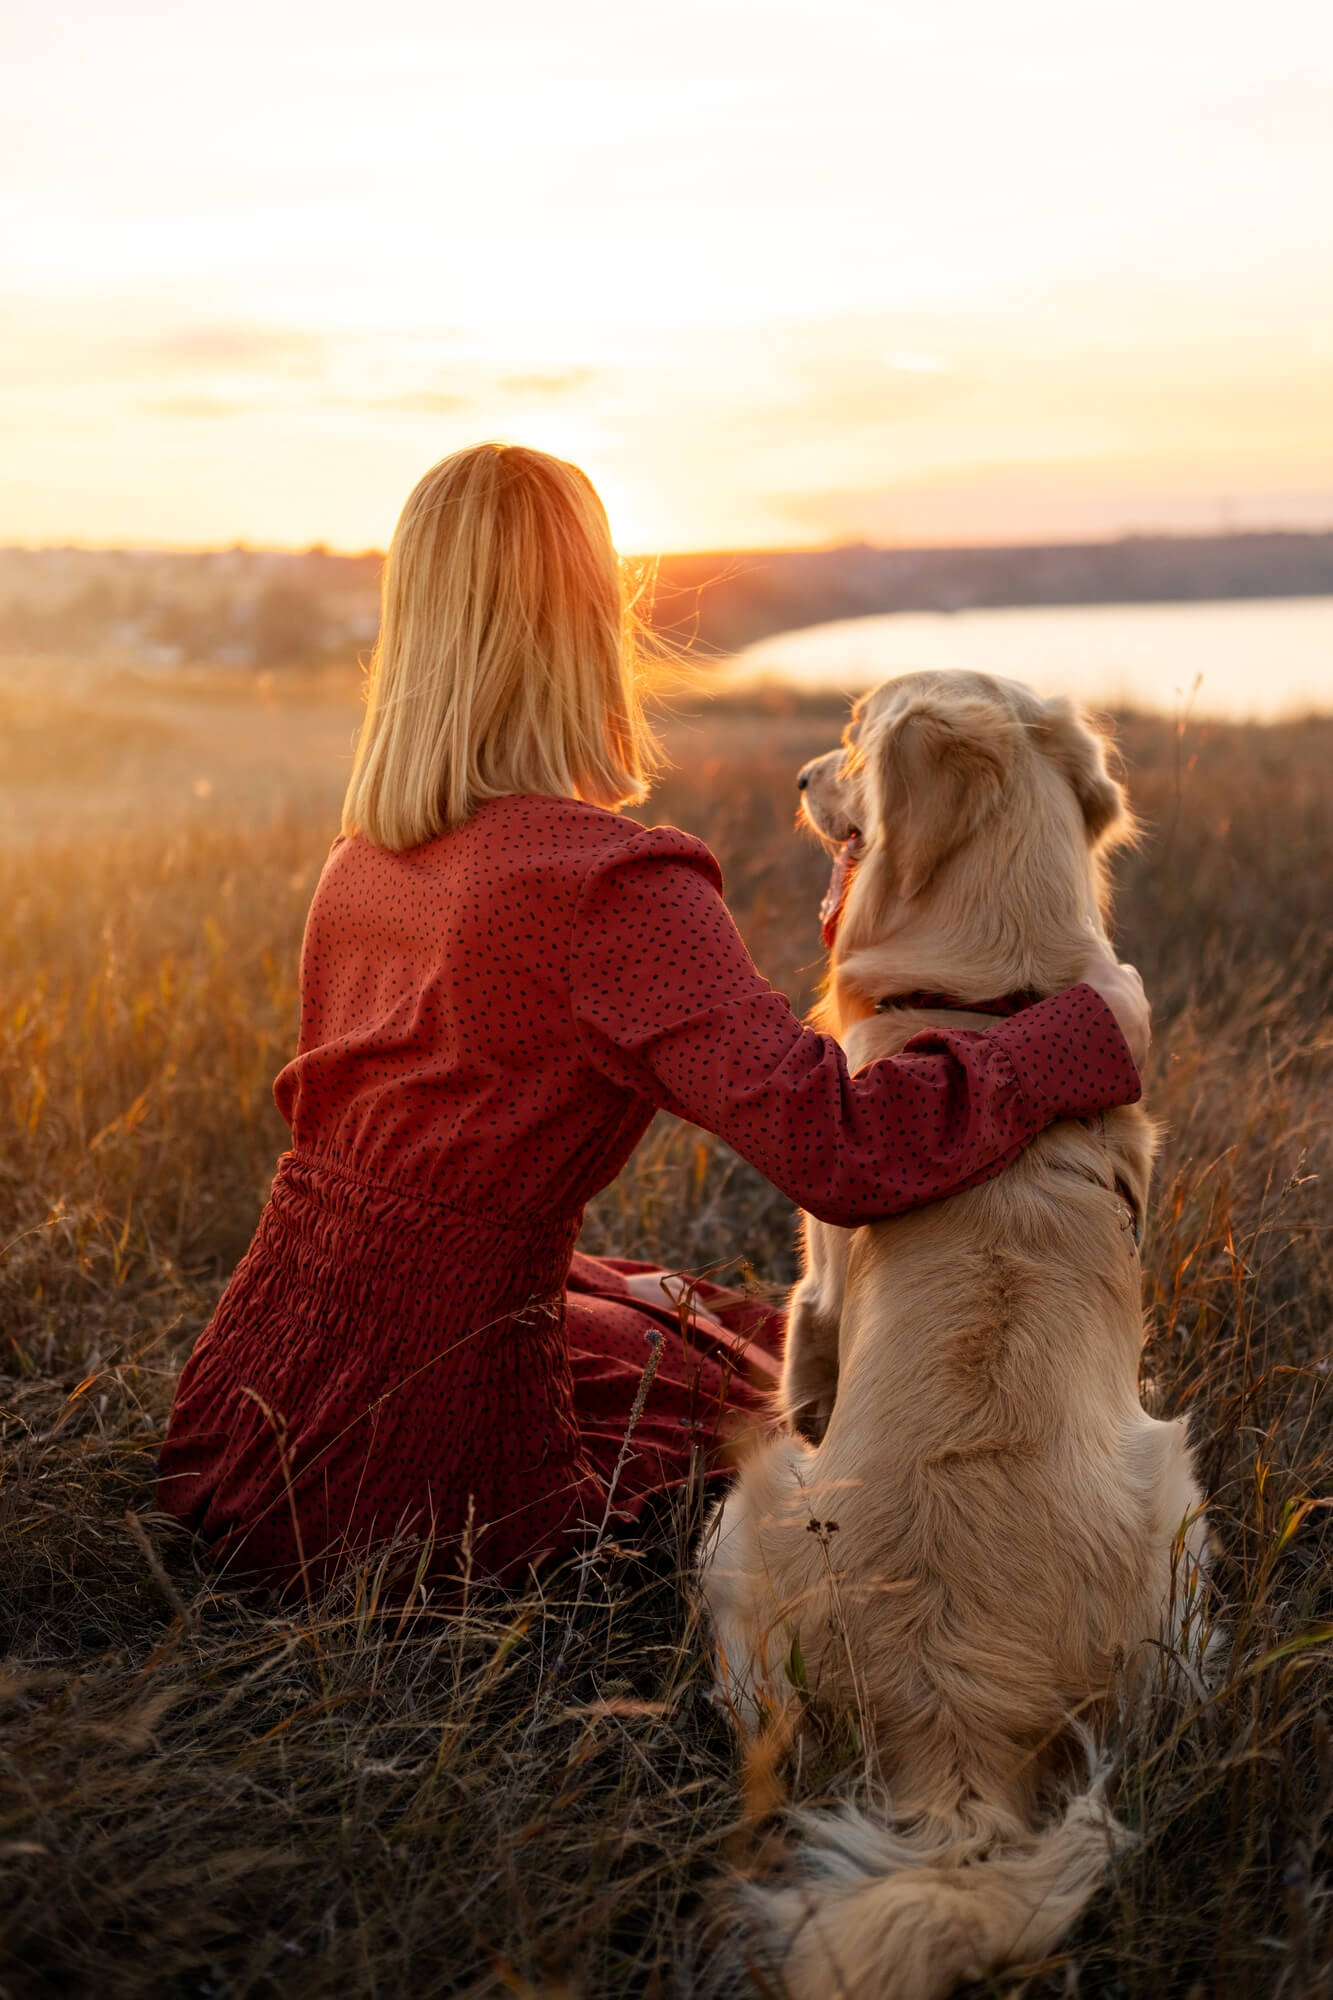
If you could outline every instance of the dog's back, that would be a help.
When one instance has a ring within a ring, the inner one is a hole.
[[[742,1476],[755,1504],[756,1552],[774,1587],[769,1609],[780,1629],[798,1640],[811,1695],[869,1713],[897,1812],[948,1815],[969,1795],[1028,1819],[1043,1783],[1068,1760],[1070,1715],[1094,1722],[1134,1633],[1151,1632],[1167,1584],[1172,1534],[1192,1497],[1182,1426],[1153,1422],[1136,1392],[1141,1330],[1137,1255],[1119,1194],[1069,1163],[1101,1143],[1075,1128],[1056,1128],[1002,1176],[948,1202],[858,1231],[851,1244],[837,1402],[817,1448],[781,1443]],[[1146,1119],[1124,1111],[1140,1154],[1148,1151]],[[766,1648],[780,1668],[792,1649]],[[729,1569],[724,1538],[714,1567]]]
[[[798,1676],[801,1697],[855,1717],[872,1743],[892,1801],[892,1831],[857,1812],[805,1816],[807,1887],[752,1893],[769,1930],[789,1947],[782,1974],[796,1996],[846,1989],[923,2000],[995,1965],[1050,1949],[1095,1887],[1123,1834],[1088,1783],[1110,1710],[1145,1663],[1142,1641],[1161,1628],[1176,1537],[1198,1505],[1183,1425],[1153,1421],[1138,1402],[1139,1267],[1120,1194],[1079,1169],[1094,1140],[1077,1127],[1058,1127],[1000,1178],[933,1208],[858,1230],[851,1244],[837,1401],[820,1445],[785,1438],[756,1457],[721,1510],[707,1586],[722,1649],[750,1663],[749,1718],[784,1705]],[[1141,1114],[1125,1111],[1111,1141],[1146,1161],[1151,1139]]]

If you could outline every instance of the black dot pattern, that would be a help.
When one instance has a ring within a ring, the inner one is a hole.
[[[806,1029],[753,965],[722,899],[718,865],[700,841],[566,799],[516,795],[487,803],[460,829],[400,855],[356,838],[336,841],[316,891],[303,942],[299,1050],[274,1087],[292,1136],[254,1240],[182,1374],[160,1463],[160,1503],[204,1534],[234,1571],[280,1583],[331,1571],[391,1536],[432,1537],[426,1568],[446,1582],[463,1562],[504,1581],[610,1518],[627,1521],[758,1412],[775,1375],[781,1316],[705,1284],[698,1303],[727,1330],[683,1340],[673,1311],[643,1306],[624,1285],[635,1264],[575,1254],[583,1204],[618,1173],[659,1106],[719,1133],[799,1204],[828,1221],[853,1225],[952,1194],[1001,1170],[1045,1124],[1135,1100],[1140,1083],[1113,1017],[1093,990],[1079,986],[978,1034],[930,1032],[853,1078],[835,1041]],[[626,1428],[654,1349],[659,1363],[626,1450]]]

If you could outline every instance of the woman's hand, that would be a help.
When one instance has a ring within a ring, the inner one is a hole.
[[[1151,1009],[1139,974],[1134,966],[1118,962],[1108,941],[1100,937],[1079,975],[1079,982],[1087,984],[1097,992],[1114,1014],[1136,1067],[1141,1073],[1145,1065],[1151,1040]]]

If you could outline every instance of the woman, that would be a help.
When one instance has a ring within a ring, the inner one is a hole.
[[[997,1172],[1051,1120],[1101,1111],[1139,1096],[1136,1066],[1116,1016],[1145,1048],[1148,1016],[1136,975],[1108,959],[1089,968],[1088,981],[980,1035],[931,1033],[852,1079],[836,1043],[803,1027],[755,969],[724,906],[716,862],[697,839],[623,818],[658,761],[640,706],[636,632],[602,506],[578,469],[532,451],[487,444],[443,460],[407,500],[385,568],[382,627],[342,827],[317,887],[302,948],[299,1050],[274,1087],[292,1136],[254,1240],[182,1374],[160,1463],[162,1506],[202,1532],[234,1576],[308,1587],[393,1539],[443,1588],[467,1571],[508,1583],[601,1524],[635,1517],[763,1408],[778,1328],[774,1316],[707,1286],[687,1341],[657,1273],[575,1254],[582,1205],[618,1173],[658,1106],[710,1128],[816,1216],[850,1226],[946,1196]]]

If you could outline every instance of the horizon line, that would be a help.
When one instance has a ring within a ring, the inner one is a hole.
[[[1099,548],[1138,542],[1217,543],[1284,537],[1310,540],[1333,536],[1333,515],[1324,526],[1296,526],[1280,523],[1209,528],[1132,527],[1099,536],[1075,535],[1067,537],[894,540],[881,542],[861,537],[781,544],[776,543],[698,544],[670,548],[618,551],[628,561],[657,561],[675,558],[816,555],[855,551],[877,554]],[[144,556],[274,555],[288,557],[324,556],[346,561],[384,560],[388,550],[376,547],[348,548],[320,541],[305,543],[253,542],[239,539],[209,543],[175,543],[164,541],[9,541],[0,543],[0,555],[70,554]]]

